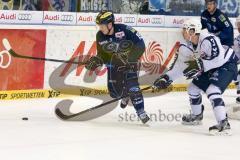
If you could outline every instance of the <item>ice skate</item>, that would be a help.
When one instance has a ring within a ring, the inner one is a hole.
[[[138,115],[139,119],[141,120],[143,124],[148,124],[150,119],[146,112],[145,111],[139,114]]]
[[[202,112],[200,114],[196,115],[192,114],[192,113],[184,115],[183,114],[182,120],[182,124],[185,125],[201,125],[202,123],[203,116],[204,106],[202,106]]]
[[[209,132],[211,135],[218,136],[228,136],[232,135],[231,130],[230,124],[229,123],[227,119],[227,118],[225,119],[220,122],[218,122],[220,123],[209,128]]]

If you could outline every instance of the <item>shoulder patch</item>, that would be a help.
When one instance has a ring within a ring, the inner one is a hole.
[[[127,26],[126,29],[132,31],[130,32],[135,33],[137,31],[135,29],[130,26]]]
[[[222,14],[219,16],[220,21],[222,22],[226,21],[226,17]]]

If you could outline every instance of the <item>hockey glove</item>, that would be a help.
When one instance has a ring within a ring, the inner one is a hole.
[[[186,76],[188,80],[189,79],[196,78],[198,76],[202,73],[203,69],[203,63],[201,59],[196,59],[192,61],[186,61],[185,64],[187,64],[187,68],[183,71],[184,76]]]
[[[165,74],[166,75],[163,75],[156,79],[153,85],[153,89],[157,90],[158,89],[165,89],[169,86],[170,86],[173,81],[171,80],[170,80],[169,76]]]
[[[96,56],[95,56],[93,57],[92,57],[86,62],[85,67],[87,70],[94,70],[98,67],[103,65],[103,61],[100,57]]]

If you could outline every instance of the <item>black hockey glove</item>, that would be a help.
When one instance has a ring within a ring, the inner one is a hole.
[[[87,70],[94,70],[98,67],[103,65],[103,61],[100,57],[96,56],[95,56],[93,57],[92,57],[86,62],[85,67]]]
[[[192,61],[186,61],[185,64],[187,64],[187,68],[183,71],[184,76],[186,76],[188,80],[189,79],[196,78],[198,76],[203,72],[203,63],[201,59],[196,59]]]
[[[171,80],[170,80],[169,76],[165,74],[166,75],[163,75],[156,79],[153,85],[153,89],[156,90],[161,89],[165,89],[169,86],[170,86],[173,81]]]

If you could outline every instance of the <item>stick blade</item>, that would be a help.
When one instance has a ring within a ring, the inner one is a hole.
[[[117,106],[116,104],[110,105],[103,107],[90,108],[88,109],[75,114],[70,112],[70,107],[73,102],[72,100],[65,100],[58,103],[55,108],[55,113],[58,118],[64,121],[87,121],[98,118],[110,112],[116,108]]]

